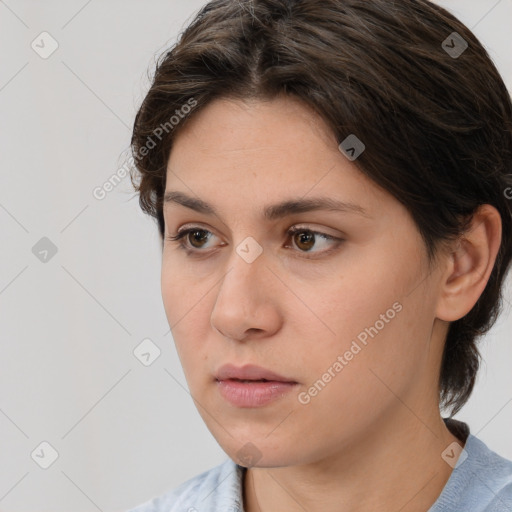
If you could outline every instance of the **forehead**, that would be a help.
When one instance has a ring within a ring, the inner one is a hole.
[[[273,149],[283,151],[285,147],[295,145],[299,139],[309,147],[315,141],[323,141],[324,145],[336,145],[336,138],[321,117],[302,101],[291,96],[282,95],[270,100],[241,100],[230,98],[216,98],[198,111],[193,112],[191,118],[180,130],[175,140],[174,146],[183,138],[196,145],[196,150],[214,152],[235,152],[256,149],[256,145],[263,145],[269,150]]]
[[[166,192],[173,191],[174,197],[167,196],[166,204],[190,202],[193,197],[203,199],[202,205],[196,200],[193,208],[207,212],[206,198],[212,198],[213,203],[237,202],[240,208],[255,202],[267,205],[265,216],[270,219],[281,208],[290,208],[290,204],[277,207],[277,203],[323,198],[323,202],[344,203],[341,208],[356,210],[369,215],[383,199],[383,192],[340,152],[334,135],[319,116],[308,107],[295,99],[281,97],[273,100],[244,102],[231,99],[218,99],[211,102],[193,116],[180,130],[175,139],[167,167]],[[177,202],[175,192],[182,193]]]

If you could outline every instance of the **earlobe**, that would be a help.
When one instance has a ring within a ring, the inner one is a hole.
[[[469,228],[457,242],[455,249],[448,255],[446,270],[442,278],[437,311],[437,317],[442,320],[449,321],[455,321],[465,316],[473,307],[484,290],[494,266],[501,242],[502,227],[500,214],[493,206],[486,204],[480,206],[474,214]]]

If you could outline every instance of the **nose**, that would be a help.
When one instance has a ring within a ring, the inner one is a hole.
[[[264,252],[250,263],[234,250],[228,264],[228,270],[221,281],[211,315],[211,326],[226,338],[242,341],[250,337],[263,338],[271,335],[278,331],[282,322],[279,300],[283,285],[267,265],[268,262]]]

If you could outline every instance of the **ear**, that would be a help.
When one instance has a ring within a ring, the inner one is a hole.
[[[484,290],[494,266],[501,242],[502,226],[500,214],[494,207],[488,204],[484,204],[479,207],[474,214],[469,228],[456,243],[455,250],[448,255],[446,261],[446,268],[440,283],[440,291],[436,314],[439,319],[447,321],[455,321],[465,316],[473,307]]]

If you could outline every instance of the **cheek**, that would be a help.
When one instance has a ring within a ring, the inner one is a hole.
[[[416,381],[423,380],[428,367],[429,355],[429,339],[430,327],[420,318],[415,318],[415,301],[403,300],[392,303],[392,308],[386,308],[389,304],[383,303],[381,308],[377,307],[376,311],[379,315],[368,315],[365,323],[355,326],[352,330],[353,335],[341,340],[338,352],[342,354],[344,361],[340,379],[332,390],[335,400],[342,403],[363,421],[363,415],[373,408],[382,410],[396,401],[396,396],[406,396],[415,385]],[[391,295],[389,303],[395,297]]]
[[[177,254],[173,254],[169,250],[169,254],[164,254],[161,273],[161,291],[163,303],[169,324],[173,328],[190,322],[190,318],[201,305],[201,300],[207,293],[211,285],[208,285],[207,280],[199,279],[192,270],[187,267]]]
[[[364,342],[365,336],[369,336],[367,329],[374,332],[372,327],[376,325],[378,332],[385,331],[397,315],[397,310],[400,306],[402,296],[400,292],[402,287],[398,279],[384,273],[376,275],[375,270],[370,272],[362,265],[339,277],[331,277],[329,284],[321,287],[321,294],[316,290],[317,299],[314,306],[325,326],[323,330],[326,336],[326,340],[330,345],[335,344],[350,345],[350,341],[357,337]]]
[[[399,363],[407,350],[414,360],[422,350],[421,343],[411,344],[412,333],[422,337],[428,329],[428,322],[422,322],[429,305],[424,304],[425,312],[418,311],[418,296],[410,293],[419,278],[420,270],[419,262],[408,260],[406,251],[402,252],[403,262],[397,261],[397,254],[381,250],[369,254],[341,274],[334,274],[321,288],[321,294],[313,286],[309,293],[311,307],[322,322],[315,320],[306,339],[310,340],[308,363],[312,370],[310,376],[318,378],[329,369],[339,356],[346,356],[347,366],[358,368],[360,373],[369,375],[369,368],[380,368],[391,373],[400,373]],[[428,301],[425,296],[419,300]],[[301,323],[305,327],[305,319]]]
[[[204,317],[205,318],[208,299],[207,294],[208,288],[203,290],[204,286],[190,281],[185,274],[172,269],[178,268],[167,260],[162,266],[161,283],[161,289],[163,304],[167,319],[180,360],[186,371],[193,354],[201,350],[202,345],[201,341],[206,338]]]
[[[307,394],[300,397],[304,401],[309,400],[309,404],[300,406],[299,410],[313,422],[317,418],[329,418],[318,427],[317,441],[321,443],[323,438],[332,435],[333,425],[342,425],[348,434],[351,429],[355,432],[363,429],[392,404],[396,402],[395,393],[401,394],[409,385],[414,376],[414,370],[418,365],[418,352],[404,349],[403,342],[406,338],[406,330],[404,316],[406,310],[404,306],[400,312],[393,310],[394,316],[384,327],[379,322],[375,329],[375,321],[372,314],[356,312],[360,315],[356,322],[346,309],[347,316],[338,319],[337,337],[324,344],[318,343],[315,351],[312,347],[302,353],[303,363],[309,367],[308,378],[302,390]],[[376,310],[380,312],[380,308],[376,305]]]

